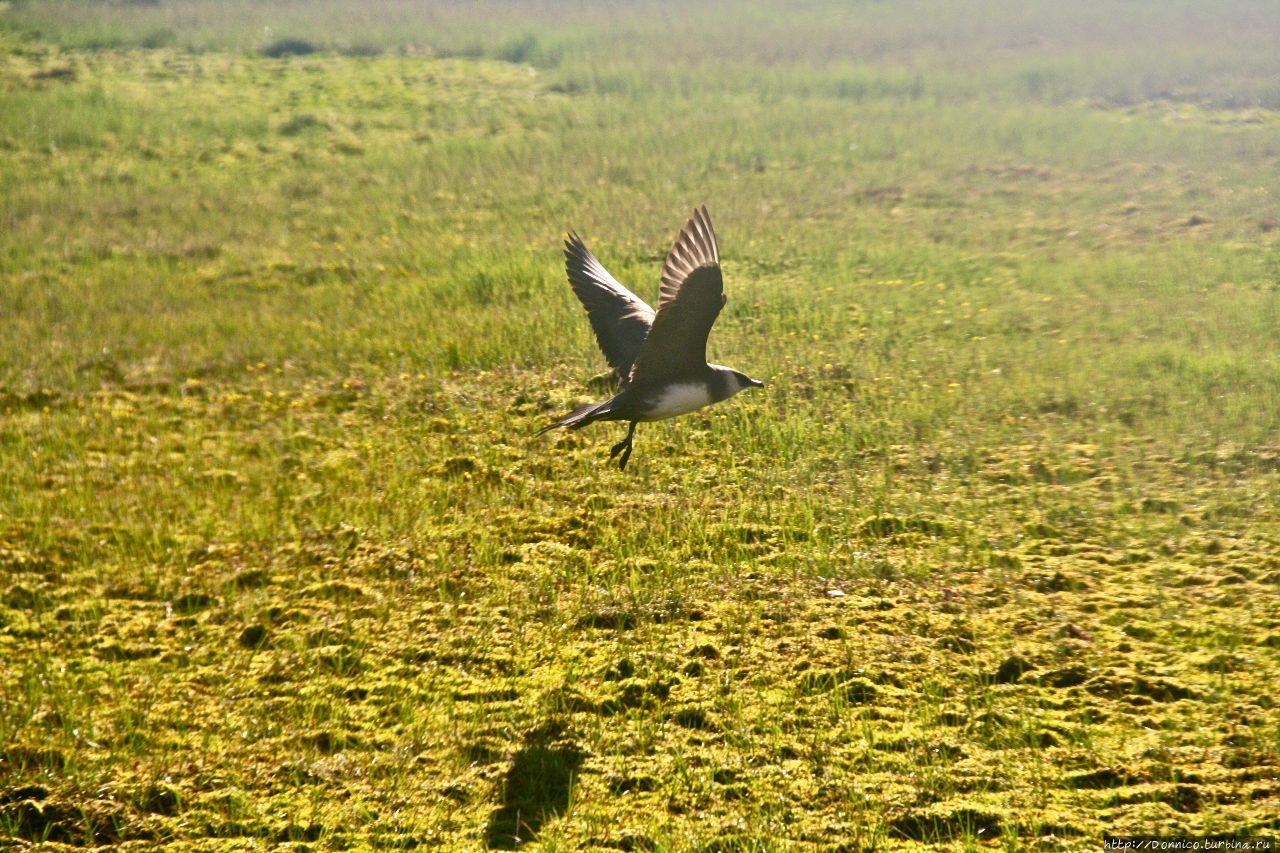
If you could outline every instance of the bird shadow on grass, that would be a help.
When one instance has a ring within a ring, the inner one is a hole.
[[[586,755],[573,741],[566,738],[561,725],[552,721],[528,733],[523,747],[515,756],[504,780],[502,805],[490,816],[486,833],[487,849],[513,850],[535,839],[544,823],[562,813],[568,807],[573,779]]]

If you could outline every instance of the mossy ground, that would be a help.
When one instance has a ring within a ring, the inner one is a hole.
[[[431,7],[431,42],[400,45],[395,15],[322,42],[314,54],[263,58],[216,5],[20,4],[1,14],[0,124],[0,313],[0,844],[170,846],[174,849],[339,848],[763,850],[949,847],[1097,849],[1102,833],[1269,833],[1280,810],[1280,529],[1279,134],[1268,29],[1238,3],[1206,24],[1191,7],[1163,8],[1161,54],[1114,51],[1090,23],[1104,7],[1042,7],[981,26],[938,7],[851,15],[819,5],[793,15],[760,5],[725,34],[722,8],[697,13],[667,62],[638,50],[660,36],[662,3],[605,19],[589,9],[553,36],[542,11],[503,6],[492,33],[462,10]],[[769,388],[672,423],[642,426],[628,471],[608,465],[611,428],[533,438],[535,429],[590,395],[599,360],[560,271],[559,232],[579,226],[612,271],[652,298],[661,257],[691,204],[707,200],[719,229],[730,301],[712,339],[712,357],[768,379]],[[1024,40],[1052,23],[1055,42]]]

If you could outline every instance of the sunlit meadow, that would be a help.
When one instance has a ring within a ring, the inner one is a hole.
[[[1103,833],[1275,834],[1280,801],[1280,163],[1280,13],[1268,2],[699,3],[196,0],[0,2],[0,846],[221,849],[856,850],[918,847],[1098,850]],[[555,416],[608,392],[586,318],[565,283],[559,241],[574,227],[615,275],[653,302],[663,255],[693,207],[706,202],[718,231],[729,302],[711,337],[710,357],[767,380],[767,387],[676,421],[642,425],[625,473],[606,458],[622,427],[534,437]]]

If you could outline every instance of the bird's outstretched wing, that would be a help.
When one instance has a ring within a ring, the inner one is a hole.
[[[651,329],[636,358],[630,379],[631,383],[664,382],[701,371],[706,362],[706,342],[712,326],[726,301],[715,236],[706,208],[702,206],[695,211],[680,233],[664,264],[659,307]]]
[[[615,279],[590,251],[576,233],[570,232],[564,247],[566,272],[571,286],[586,310],[599,346],[620,381],[625,383],[654,321],[655,313],[651,307]]]

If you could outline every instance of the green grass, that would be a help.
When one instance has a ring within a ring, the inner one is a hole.
[[[1273,684],[1280,673],[1280,113],[1276,17],[1268,4],[750,4],[349,4],[12,2],[0,18],[0,841],[74,845],[512,848],[517,836],[545,850],[844,850],[914,846],[1097,849],[1102,832],[1274,833],[1280,753]],[[711,358],[767,380],[768,387],[678,421],[642,426],[626,473],[608,464],[612,427],[534,438],[535,429],[587,398],[603,363],[563,276],[559,239],[575,227],[614,274],[652,301],[663,255],[692,206],[705,201],[717,226],[730,301],[711,338]],[[283,39],[307,40],[316,53],[265,57]]]

